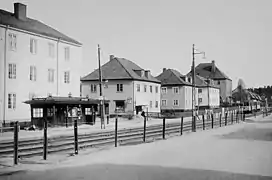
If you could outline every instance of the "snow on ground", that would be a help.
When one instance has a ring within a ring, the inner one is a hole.
[[[110,164],[127,166],[132,165],[169,167],[208,170],[247,174],[253,175],[272,176],[272,115],[264,118],[260,116],[256,118],[251,118],[246,122],[205,131],[200,131],[182,136],[170,138],[166,140],[156,141],[152,143],[129,146],[124,146],[116,148],[105,148],[108,150],[97,150],[91,149],[79,152],[79,155],[67,158],[67,156],[61,155],[49,155],[49,159],[46,164],[37,157],[27,160],[31,163],[25,163],[18,166],[18,168],[41,171],[59,168],[73,168],[81,166],[83,168],[91,165],[106,164]],[[253,137],[250,137],[251,134],[258,131]],[[268,135],[271,139],[267,138]]]
[[[115,118],[111,118],[109,124],[105,124],[106,128],[105,129],[101,129],[101,123],[100,118],[97,118],[96,123],[94,126],[83,124],[78,126],[78,133],[81,134],[86,134],[90,133],[107,131],[114,130],[115,126]],[[143,117],[138,116],[131,120],[130,120],[123,118],[118,117],[118,129],[124,129],[136,127],[143,127],[144,121]],[[69,135],[73,135],[74,131],[73,126],[71,126],[67,128],[65,127],[60,127],[48,128],[48,137],[55,137]],[[19,135],[19,139],[30,139],[39,138],[43,137],[43,130],[30,131],[20,130]],[[4,133],[0,133],[0,141],[13,140],[13,132],[6,132]],[[153,125],[156,124],[162,124],[162,119],[153,118],[149,118],[147,122],[147,126]],[[180,122],[180,118],[175,118],[177,119],[166,119],[166,124],[170,123],[179,122]],[[188,118],[184,118],[184,122],[189,121],[191,121],[191,117],[186,117]]]

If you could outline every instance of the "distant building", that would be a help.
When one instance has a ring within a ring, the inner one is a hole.
[[[103,94],[106,100],[110,100],[109,107],[109,113],[113,114],[118,107],[118,112],[133,113],[138,113],[143,110],[147,108],[149,112],[160,112],[160,92],[161,82],[157,79],[152,76],[149,70],[146,70],[140,67],[133,62],[129,60],[122,58],[114,57],[112,54],[109,61],[101,67],[102,72],[103,84]],[[97,69],[81,79],[82,92],[82,96],[88,96],[92,98],[97,98],[100,96],[99,91],[99,70]]]
[[[176,70],[172,69],[168,69],[164,68],[162,73],[158,76],[156,78],[160,80],[162,84],[161,91],[161,108],[162,112],[172,111],[176,112],[180,112],[187,111],[192,109],[192,78],[189,73],[186,77]],[[214,86],[210,83],[208,83],[206,79],[196,75],[195,84],[196,82],[196,90],[195,94],[196,104],[195,104],[197,108],[201,108],[218,107],[219,105],[219,87]]]
[[[74,96],[80,96],[80,83],[79,66],[81,62],[81,43],[69,37],[41,22],[27,17],[27,6],[20,3],[14,3],[14,13],[0,10],[0,121],[4,120],[11,121],[30,121],[30,106],[22,102],[35,97],[46,96],[50,95],[55,96],[66,96],[70,93]],[[33,113],[39,117],[42,112],[38,110]]]
[[[198,75],[202,77],[211,79],[216,83],[214,84],[219,85],[220,89],[220,98],[222,102],[231,102],[232,90],[232,80],[225,74],[215,65],[215,61],[214,60],[210,63],[200,63],[195,69],[196,75]]]

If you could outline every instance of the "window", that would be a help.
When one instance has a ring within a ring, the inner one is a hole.
[[[53,117],[54,113],[54,109],[52,108],[48,108],[47,111],[47,116],[49,117]]]
[[[30,80],[32,81],[36,81],[37,71],[36,72],[36,67],[34,66],[30,66]]]
[[[123,84],[117,84],[117,92],[123,92]]]
[[[64,74],[64,83],[70,83],[70,72],[69,71],[65,71]]]
[[[17,45],[17,35],[12,33],[9,33],[9,49],[14,51],[15,49],[16,51]]]
[[[198,89],[198,93],[202,93],[202,89]]]
[[[15,109],[16,107],[16,94],[14,93],[9,93],[8,96],[8,109]]]
[[[30,51],[32,54],[36,54],[37,52],[37,40],[36,39],[32,39],[31,37],[30,42]]]
[[[150,101],[150,108],[152,108],[152,101]]]
[[[156,101],[155,104],[155,108],[158,108],[158,101]]]
[[[33,116],[34,118],[38,118],[43,117],[43,109],[41,108],[33,108]]]
[[[158,93],[158,86],[155,87],[155,92]]]
[[[220,85],[220,81],[218,81],[218,85]]]
[[[173,93],[175,94],[179,94],[179,88],[177,87],[173,87]]]
[[[69,47],[65,47],[64,52],[65,50],[65,59],[67,62],[70,58],[70,48]]]
[[[167,88],[166,87],[162,87],[161,90],[162,94],[166,94],[167,92]]]
[[[16,64],[9,64],[9,79],[16,79]]]
[[[97,85],[95,84],[91,84],[91,91],[92,93],[96,93],[97,91]]]
[[[166,106],[167,104],[167,100],[162,100],[162,106]]]
[[[202,98],[198,98],[198,102],[201,103],[202,102]]]
[[[144,85],[144,92],[147,92],[147,85]]]
[[[54,58],[55,54],[55,48],[53,43],[49,43],[48,46],[49,44],[49,57]]]
[[[172,105],[177,106],[179,105],[179,101],[178,100],[174,100],[174,104]]]
[[[48,69],[48,82],[54,82],[54,69]]]
[[[140,84],[137,84],[137,92],[140,92]]]
[[[151,87],[150,85],[150,93],[152,93],[153,89],[152,85]]]

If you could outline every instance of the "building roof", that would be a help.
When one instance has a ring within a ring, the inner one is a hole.
[[[34,98],[30,100],[25,101],[24,103],[32,105],[43,105],[48,104],[52,105],[57,104],[76,105],[83,104],[99,104],[100,102],[100,100],[98,99],[94,99],[86,97],[87,98],[79,97],[57,97],[52,96],[54,97],[36,98]],[[105,100],[106,103],[110,102],[108,101],[110,100]]]
[[[67,36],[47,25],[37,20],[26,17],[25,19],[20,19],[15,17],[15,13],[13,13],[0,9],[0,24],[23,30],[34,33],[50,37],[55,38],[72,43],[79,45],[83,45],[81,43]]]
[[[217,85],[215,85],[213,81],[211,80],[213,79],[208,80],[208,79],[199,75],[195,75],[195,83],[197,87],[206,87],[219,88],[217,89],[221,88]],[[190,77],[191,77],[191,73],[188,73],[187,76]],[[206,82],[209,81],[210,81],[210,83]]]
[[[215,65],[215,70],[213,73],[212,70],[213,63],[201,63],[197,66],[196,66],[195,70],[196,74],[206,78],[209,78],[207,77],[214,79],[225,79],[232,80],[225,74]]]
[[[257,94],[246,89],[242,89],[242,93],[241,91],[240,93],[239,87],[238,87],[232,91],[232,96],[234,97],[241,96],[241,93],[243,94],[242,95],[247,97],[247,99],[262,101],[262,98]]]
[[[163,87],[163,85],[192,85],[188,82],[187,82],[184,80],[185,76],[181,74],[181,73],[176,70],[172,69],[165,69],[161,74],[156,77],[157,79],[161,81]]]
[[[152,82],[157,83],[161,83],[161,82],[150,74],[149,75],[148,77],[144,76],[142,76],[137,72],[140,71],[145,71],[145,70],[137,65],[133,62],[129,60],[122,58],[113,57],[113,58],[102,66],[101,67],[102,74],[102,78],[108,80],[136,80]],[[86,76],[82,78],[81,77],[81,81],[98,81],[99,79],[99,69],[97,69]]]

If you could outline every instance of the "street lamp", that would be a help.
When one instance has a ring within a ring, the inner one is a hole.
[[[194,133],[196,131],[196,127],[195,110],[195,97],[196,99],[195,94],[195,55],[202,54],[204,55],[204,59],[205,57],[205,52],[202,52],[196,49],[195,50],[195,46],[193,43],[192,50],[192,128]]]

